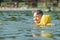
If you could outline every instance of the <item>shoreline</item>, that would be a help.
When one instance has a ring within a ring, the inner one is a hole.
[[[26,11],[37,10],[41,10],[39,9],[41,8],[0,8],[0,11]],[[57,10],[57,8],[53,11],[60,11],[59,7]],[[48,9],[41,9],[42,11],[48,11]]]

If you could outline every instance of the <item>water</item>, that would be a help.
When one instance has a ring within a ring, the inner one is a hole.
[[[52,23],[58,24],[57,25],[52,27],[51,25],[51,27],[43,28],[36,28],[33,26],[34,22],[33,21],[33,17],[31,11],[0,11],[0,40],[60,40],[60,13],[59,15],[60,12],[54,12],[56,13],[52,12],[43,12],[46,14],[50,13],[49,14],[51,15],[52,19]],[[53,37],[51,38],[44,38],[38,35],[34,37],[33,38],[33,34],[36,34],[34,33],[39,34],[40,34],[42,30],[46,32],[43,33],[50,32],[54,35],[54,39]]]

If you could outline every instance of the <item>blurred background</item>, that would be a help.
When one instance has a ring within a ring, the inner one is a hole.
[[[48,9],[49,11],[53,10],[52,11],[54,10],[59,11],[60,9],[60,0],[0,0],[0,8],[4,8],[2,7],[7,8],[20,8],[24,6],[28,6],[28,8],[38,8],[44,10]]]

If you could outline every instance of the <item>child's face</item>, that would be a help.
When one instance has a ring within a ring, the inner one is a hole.
[[[40,23],[40,22],[42,15],[41,14],[37,14],[36,11],[33,16],[35,18],[33,18],[36,23]]]

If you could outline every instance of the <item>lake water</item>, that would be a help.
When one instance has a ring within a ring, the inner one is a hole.
[[[56,24],[56,26],[46,27],[48,28],[41,28],[43,29],[39,28],[34,28],[34,24],[32,12],[30,11],[0,11],[0,40],[60,40],[60,12],[45,12],[43,13],[51,15],[52,20],[53,21],[51,22]],[[37,35],[38,36],[33,37],[32,33],[33,34],[36,34],[34,33],[40,34],[42,30],[46,32],[44,33],[48,32],[46,33],[50,32],[54,35],[54,39],[53,37],[49,38],[45,38]]]

